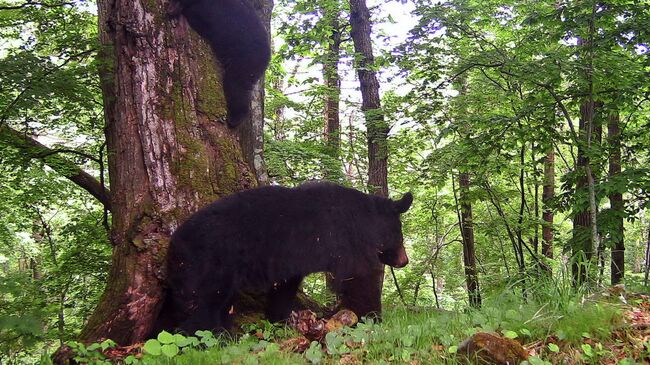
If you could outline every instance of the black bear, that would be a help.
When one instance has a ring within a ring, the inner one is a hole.
[[[408,259],[403,244],[400,215],[408,210],[413,199],[410,193],[395,201],[326,182],[312,182],[293,188],[270,186],[240,192],[220,199],[198,211],[177,229],[172,236],[168,254],[168,271],[166,299],[160,314],[158,328],[181,331],[192,334],[198,329],[227,329],[229,324],[229,311],[240,290],[246,288],[268,291],[266,314],[269,320],[278,321],[287,318],[298,287],[306,275],[317,272],[330,272],[338,279],[372,276],[380,262],[398,268],[407,265]]]
[[[182,14],[195,31],[209,42],[214,52],[224,69],[223,84],[228,111],[227,121],[229,126],[233,128],[239,125],[250,116],[251,93],[255,84],[263,75],[269,63],[271,51],[268,34],[261,20],[248,0],[175,0],[169,10],[170,15],[175,16]]]

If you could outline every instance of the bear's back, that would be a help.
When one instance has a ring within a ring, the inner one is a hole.
[[[213,212],[233,214],[241,213],[267,216],[275,214],[301,214],[332,210],[347,211],[363,210],[367,212],[375,209],[375,200],[382,199],[377,197],[368,195],[353,189],[326,182],[308,182],[294,188],[289,188],[278,186],[266,186],[240,192],[221,198],[209,205],[206,209]]]
[[[237,241],[239,250],[254,246],[281,245],[288,240],[301,239],[312,236],[326,236],[339,237],[361,229],[357,221],[376,214],[381,198],[365,194],[356,190],[325,182],[310,182],[294,188],[275,186],[267,186],[236,193],[219,199],[197,212],[178,228],[172,240],[188,241],[207,249],[211,245],[228,245],[228,251],[231,246],[226,242]]]

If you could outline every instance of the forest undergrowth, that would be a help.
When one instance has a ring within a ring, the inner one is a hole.
[[[285,325],[274,324],[264,321],[243,326],[244,334],[240,336],[214,335],[207,331],[198,331],[195,337],[163,332],[155,339],[128,347],[117,347],[110,341],[87,346],[71,342],[80,363],[99,364],[119,363],[128,364],[243,364],[345,364],[463,364],[467,362],[458,346],[467,338],[479,332],[495,333],[504,338],[512,339],[522,345],[528,358],[523,364],[642,364],[650,362],[650,296],[626,291],[619,285],[595,294],[561,293],[558,288],[548,290],[546,295],[528,294],[526,300],[522,300],[522,293],[512,288],[487,297],[481,309],[456,308],[452,310],[418,307],[407,308],[403,306],[386,308],[383,320],[362,319],[356,326],[342,328],[328,333],[319,341],[308,341],[297,332]],[[41,363],[52,363],[45,355]]]

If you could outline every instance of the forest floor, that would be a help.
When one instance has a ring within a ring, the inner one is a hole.
[[[593,338],[587,333],[583,334],[580,342],[563,341],[554,335],[524,345],[530,356],[544,359],[540,364],[548,363],[559,364],[650,364],[650,296],[642,294],[629,294],[619,293],[619,295],[600,305],[616,305],[620,310],[620,315],[612,324],[610,335],[601,339]],[[529,361],[532,364],[536,364],[535,360]],[[620,300],[621,304],[616,304],[616,300]],[[550,345],[554,343],[557,347]]]
[[[163,333],[156,339],[126,348],[112,347],[109,342],[88,347],[76,347],[82,362],[90,363],[161,364],[240,364],[245,365],[268,364],[330,364],[345,365],[368,364],[466,364],[466,346],[461,344],[467,338],[486,333],[513,343],[519,348],[513,350],[490,346],[481,355],[496,350],[497,360],[506,361],[502,354],[521,351],[526,360],[520,363],[533,365],[550,364],[650,364],[650,295],[624,293],[615,287],[599,294],[575,298],[560,297],[553,300],[523,301],[512,294],[503,294],[485,301],[481,310],[449,311],[419,308],[401,309],[387,309],[382,322],[363,321],[351,327],[343,326],[345,321],[334,320],[326,321],[312,317],[292,323],[294,328],[262,322],[243,327],[245,334],[236,338],[214,337],[210,332],[202,331],[191,337]]]

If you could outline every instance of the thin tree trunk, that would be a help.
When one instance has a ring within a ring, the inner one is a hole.
[[[511,227],[505,214],[504,210],[501,206],[498,199],[494,194],[487,180],[484,184],[490,201],[493,205],[497,211],[498,215],[502,220],[513,249],[513,253],[517,262],[518,268],[520,272],[523,265],[521,258],[524,254],[520,252],[520,246],[516,243],[518,242],[515,233]]]
[[[519,273],[522,286],[522,293],[524,300],[527,296],[526,275],[525,277],[526,269],[524,250],[523,226],[524,214],[524,210],[526,206],[525,187],[525,171],[524,167],[525,163],[525,158],[526,144],[523,142],[520,151],[520,168],[519,179],[520,201],[516,231],[518,247],[518,252],[520,256],[519,261]]]
[[[502,261],[503,261],[505,270],[506,270],[506,275],[509,281],[511,277],[509,265],[507,259],[505,255],[506,251],[504,245],[502,237],[498,233],[496,234],[490,233],[490,237],[494,240],[499,242],[499,249]],[[489,206],[486,201],[485,207],[491,221],[495,220],[494,219],[493,215]]]
[[[112,211],[111,239],[114,246],[111,267],[106,289],[81,335],[81,341],[92,342],[109,337],[121,345],[143,341],[151,330],[162,300],[162,286],[166,273],[166,252],[171,233],[188,216],[202,206],[221,196],[254,186],[255,178],[244,161],[240,147],[233,133],[219,121],[226,114],[219,79],[220,72],[209,45],[192,32],[184,17],[168,20],[165,1],[98,0],[99,27],[105,65],[100,71],[105,110]]]
[[[402,304],[406,306],[407,304],[404,297],[400,286],[396,276],[392,267],[390,269],[394,284],[398,293],[398,295]]]
[[[535,229],[533,241],[532,243],[535,254],[538,255],[540,250],[539,243],[539,186],[538,180],[536,177],[534,188],[534,215],[536,224],[535,225]]]
[[[355,65],[359,79],[362,98],[362,109],[365,115],[368,138],[368,188],[371,193],[385,197],[388,197],[387,170],[387,159],[388,155],[387,138],[389,128],[384,118],[380,102],[379,85],[374,67],[374,58],[372,50],[370,16],[365,0],[350,0],[350,11],[351,34],[355,51],[359,56],[359,61]]]
[[[65,311],[64,313],[66,297],[69,289],[70,283],[70,278],[68,281],[59,296],[58,320],[57,323],[58,331],[60,346],[63,346],[65,338]]]
[[[250,119],[244,122],[238,128],[239,139],[244,157],[249,166],[255,175],[259,185],[268,185],[270,182],[266,165],[263,154],[264,146],[264,126],[265,122],[264,117],[265,79],[263,76],[255,85],[252,94]],[[256,10],[266,28],[270,38],[271,17],[273,6],[273,0],[246,0],[251,2]]]
[[[613,212],[613,219],[615,220],[614,231],[609,233],[613,241],[611,256],[611,284],[615,285],[621,282],[624,277],[624,261],[625,256],[624,233],[624,208],[623,193],[614,190],[609,196],[611,209]],[[615,180],[621,173],[621,136],[619,114],[615,112],[608,117],[608,138],[610,147],[609,166],[609,177],[610,181]]]
[[[646,247],[645,251],[644,274],[644,285],[648,287],[648,282],[650,270],[650,226],[648,227],[647,236]]]
[[[339,163],[341,138],[340,133],[341,126],[340,125],[339,106],[340,100],[340,78],[339,71],[341,39],[342,38],[341,27],[339,20],[340,14],[338,10],[326,5],[323,9],[325,19],[332,31],[329,35],[327,49],[323,65],[323,76],[326,88],[324,116],[325,114],[325,137],[327,154],[331,157],[332,161],[337,161],[335,165],[326,164],[324,173],[327,180],[337,180],[341,175],[341,167]]]
[[[432,279],[432,288],[436,305],[436,308],[440,309],[439,299],[438,296],[436,284],[436,277],[435,277],[433,268],[431,268],[429,272]]]
[[[365,114],[368,145],[368,189],[370,193],[388,198],[387,167],[388,152],[387,145],[388,126],[385,121],[380,102],[379,85],[374,67],[374,58],[372,49],[370,15],[365,0],[350,0],[350,13],[351,35],[354,45],[355,53],[359,55],[359,61],[355,65],[360,84],[360,88],[362,96],[362,110]],[[378,264],[373,270],[373,274],[365,278],[359,278],[345,282],[347,295],[343,295],[342,304],[354,304],[364,300],[354,295],[354,291],[362,291],[371,293],[365,301],[370,302],[369,307],[376,307],[375,311],[381,313],[381,295],[384,277],[384,268],[382,264]]]
[[[420,288],[422,284],[422,279],[423,281],[424,276],[420,276],[417,281],[415,285],[413,297],[412,306],[416,306],[417,305],[417,301],[419,296]]]
[[[459,195],[461,215],[460,223],[463,241],[463,256],[465,271],[470,306],[477,308],[481,307],[481,298],[478,277],[476,267],[475,245],[473,228],[472,211],[471,203],[468,195],[470,187],[470,179],[468,173],[459,173]]]
[[[576,193],[587,187],[588,207],[582,207],[576,212],[574,220],[573,240],[574,260],[573,267],[574,284],[579,285],[586,283],[589,277],[587,271],[592,260],[594,247],[598,247],[597,210],[594,176],[591,165],[593,135],[595,130],[595,112],[596,106],[593,95],[593,57],[595,25],[596,1],[592,5],[591,17],[589,21],[588,39],[578,38],[578,45],[584,52],[584,76],[587,83],[587,96],[580,106],[580,120],[577,163],[576,169],[579,175],[576,184]]]
[[[553,245],[554,233],[553,228],[554,214],[551,205],[552,201],[554,198],[555,176],[555,155],[553,146],[550,146],[547,151],[544,161],[544,179],[542,196],[543,210],[542,216],[543,218],[544,224],[542,228],[542,255],[549,259],[553,259]],[[546,265],[549,270],[550,270],[550,266]]]
[[[574,260],[572,267],[574,282],[577,286],[586,283],[588,276],[587,270],[593,256],[593,252],[597,239],[594,235],[594,229],[595,211],[593,208],[593,176],[591,172],[589,155],[591,132],[595,111],[595,106],[593,101],[586,100],[580,106],[581,116],[579,125],[580,133],[580,139],[578,147],[577,166],[578,177],[576,181],[576,194],[585,193],[585,188],[587,191],[587,196],[589,204],[586,206],[581,206],[574,216],[573,239],[573,252]]]

